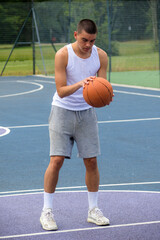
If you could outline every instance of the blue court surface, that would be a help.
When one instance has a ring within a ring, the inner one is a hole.
[[[85,170],[82,159],[77,157],[77,150],[75,144],[70,161],[66,159],[61,170],[53,205],[55,217],[58,227],[58,231],[44,231],[41,227],[39,220],[43,203],[43,177],[49,162],[49,147],[48,118],[50,113],[52,98],[55,91],[54,78],[39,76],[28,76],[24,77],[0,77],[0,84],[0,239],[14,239],[37,240],[46,239],[65,240],[96,239],[113,240],[160,240],[160,90],[116,85],[113,86],[115,96],[113,101],[109,106],[97,109],[101,149],[101,154],[98,158],[100,176],[99,207],[110,220],[110,226],[98,226],[87,222],[88,203],[87,190],[85,184]]]

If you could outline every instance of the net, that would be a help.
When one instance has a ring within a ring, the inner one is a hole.
[[[159,59],[160,53],[160,45],[159,41],[160,29],[160,5],[158,0],[147,1],[115,0],[101,0],[97,1],[93,0],[77,1],[79,0],[66,1],[62,1],[43,2],[25,3],[0,3],[1,14],[0,17],[0,24],[1,28],[0,35],[0,73],[4,67],[3,76],[10,75],[26,75],[37,74],[54,75],[54,59],[56,51],[66,44],[74,41],[73,32],[76,30],[77,22],[83,18],[90,18],[96,22],[98,29],[98,35],[96,41],[96,45],[106,51],[109,57],[108,78],[111,82],[154,87],[160,87],[160,63]]]

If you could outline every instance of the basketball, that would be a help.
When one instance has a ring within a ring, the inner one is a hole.
[[[107,106],[105,105],[109,105],[112,100],[113,94],[113,89],[111,84],[110,83],[110,82],[105,79],[100,77],[97,77],[91,81],[88,82],[88,84],[85,84],[83,90],[83,96],[86,102],[90,105],[97,108]]]

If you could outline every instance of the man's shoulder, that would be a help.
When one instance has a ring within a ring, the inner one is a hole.
[[[56,52],[55,59],[55,64],[62,65],[66,67],[67,66],[68,58],[68,53],[67,46],[65,46],[63,47]]]
[[[104,65],[108,64],[108,57],[106,52],[102,49],[98,47],[97,46],[97,50],[99,57],[101,65],[106,64]]]
[[[67,57],[68,55],[68,53],[67,46],[65,46],[63,47],[56,52],[56,57]]]
[[[97,48],[97,49],[99,56],[103,57],[107,57],[107,53],[102,49],[98,47]]]

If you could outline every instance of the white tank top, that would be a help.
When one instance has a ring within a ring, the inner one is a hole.
[[[66,46],[68,51],[68,63],[66,69],[67,85],[71,85],[84,79],[90,76],[96,76],[97,73],[100,67],[100,62],[98,53],[97,48],[95,45],[92,48],[91,56],[87,59],[83,59],[77,56],[73,50],[72,45],[70,44]],[[81,87],[81,88],[71,95],[67,96],[63,98],[60,98],[57,92],[54,94],[52,104],[69,110],[77,111],[84,110],[92,107],[86,103],[83,97],[83,87]]]

